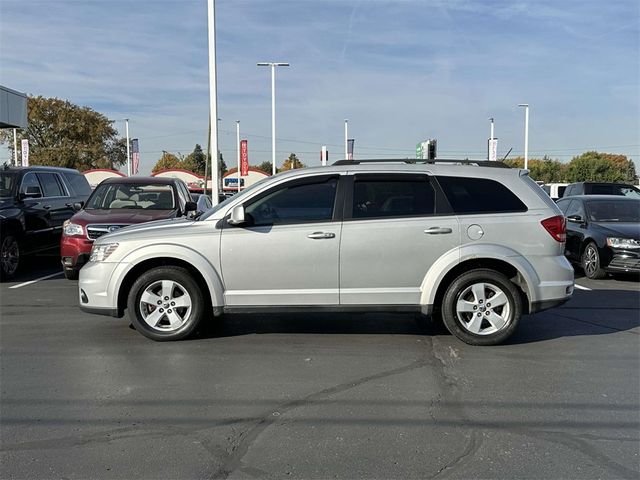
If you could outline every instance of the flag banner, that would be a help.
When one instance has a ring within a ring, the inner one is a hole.
[[[134,175],[138,173],[139,169],[139,144],[138,139],[132,139],[131,143],[132,161],[132,175]]]
[[[489,139],[488,142],[488,157],[489,161],[497,161],[497,146],[498,140],[499,139],[495,138],[493,139]]]
[[[241,140],[240,145],[240,155],[241,159],[240,168],[240,172],[241,176],[248,176],[249,172],[248,149],[248,140]]]
[[[28,139],[22,139],[21,142],[21,163],[23,167],[28,167],[29,165],[29,143]]]
[[[347,160],[353,160],[354,145],[355,139],[348,139],[347,142],[347,153],[348,157]]]

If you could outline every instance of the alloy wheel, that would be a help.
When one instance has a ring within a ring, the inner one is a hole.
[[[507,327],[512,319],[511,307],[508,297],[502,289],[491,283],[482,282],[470,285],[459,294],[456,301],[456,314],[462,326],[469,332],[476,335],[489,335],[500,331]]]
[[[594,275],[598,267],[598,253],[593,246],[588,246],[585,252],[584,257],[584,263],[583,267],[588,277],[590,277]]]
[[[139,309],[143,320],[153,329],[165,332],[169,332],[177,330],[183,326],[188,320],[191,314],[193,306],[192,299],[184,286],[177,282],[172,280],[160,280],[152,283],[145,289],[140,297],[139,304]]]
[[[20,255],[19,246],[14,236],[8,236],[2,241],[2,245],[0,251],[0,261],[3,274],[10,276],[14,274],[18,268]]]

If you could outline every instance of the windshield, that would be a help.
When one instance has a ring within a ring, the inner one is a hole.
[[[85,209],[134,209],[157,210],[174,210],[176,204],[172,187],[170,185],[154,184],[115,184],[111,183],[99,185],[88,200]]]
[[[228,198],[222,202],[218,204],[209,210],[198,219],[203,220],[214,214],[216,212],[229,205],[230,202],[244,196],[263,184],[263,183],[272,177],[266,177],[261,180],[243,190],[242,192]]]
[[[0,197],[11,197],[13,194],[15,184],[17,176],[16,172],[8,172],[0,172]]]
[[[587,206],[590,220],[596,222],[640,222],[640,200],[636,201],[612,200],[594,201],[587,202]]]

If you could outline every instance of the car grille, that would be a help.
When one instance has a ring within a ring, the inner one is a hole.
[[[101,225],[96,224],[92,225],[87,225],[87,239],[94,240],[108,233],[112,232],[121,228],[127,226],[127,224],[107,224]]]

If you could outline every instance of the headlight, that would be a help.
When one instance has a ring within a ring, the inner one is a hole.
[[[615,248],[624,248],[633,249],[640,248],[640,241],[632,239],[624,238],[616,238],[609,237],[607,240],[607,246]]]
[[[84,236],[84,230],[82,225],[71,223],[70,220],[66,220],[63,225],[63,229],[64,235],[69,236]]]
[[[98,262],[105,261],[116,249],[118,247],[118,243],[107,243],[103,244],[94,244],[91,251],[90,260],[92,262]]]

